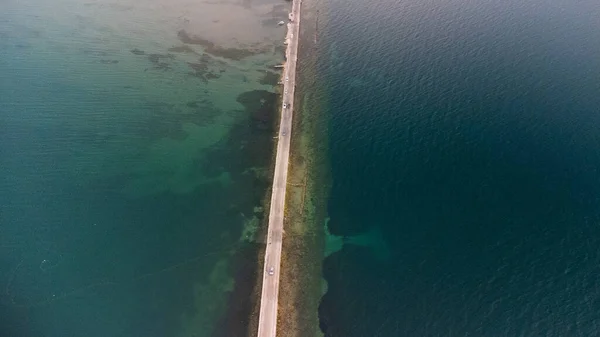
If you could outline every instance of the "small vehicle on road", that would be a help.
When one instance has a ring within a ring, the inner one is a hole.
[[[274,267],[269,267],[268,271],[268,275],[272,276],[273,274],[274,276]]]

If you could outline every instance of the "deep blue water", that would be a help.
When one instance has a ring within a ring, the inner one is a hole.
[[[325,260],[323,274],[329,285],[319,310],[322,329],[327,336],[592,336],[600,334],[600,249],[600,19],[600,6],[594,1],[535,0],[349,1],[331,0],[323,14],[320,42],[322,80],[332,85],[329,95],[330,127],[330,155],[333,183],[328,205],[331,234],[348,237],[375,232],[370,244],[348,244]]]

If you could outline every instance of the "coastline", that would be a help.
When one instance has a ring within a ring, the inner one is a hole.
[[[323,293],[324,284],[321,274],[322,262],[324,258],[326,205],[330,182],[328,178],[327,151],[327,134],[325,117],[321,112],[322,97],[316,80],[317,60],[315,35],[317,7],[317,0],[302,0],[302,24],[299,28],[298,64],[296,68],[296,86],[294,115],[292,125],[287,186],[287,192],[285,198],[285,218],[281,256],[277,319],[277,336],[322,336],[319,327],[318,307]],[[256,272],[253,295],[254,301],[249,320],[248,336],[258,336],[260,301],[263,276],[267,268],[264,264],[266,245],[261,245],[256,262],[262,272]],[[259,237],[267,238],[268,217],[264,217]],[[272,188],[265,193],[264,203],[265,209],[270,209]],[[270,173],[273,177],[277,153],[273,150]],[[279,115],[282,119],[283,97],[280,97]],[[285,81],[285,72],[281,72],[281,84]],[[277,90],[282,94],[283,88]]]
[[[321,300],[323,287],[321,273],[325,244],[324,222],[327,215],[327,207],[326,203],[329,192],[327,153],[327,128],[324,120],[322,91],[318,85],[317,62],[318,55],[315,51],[315,30],[317,2],[312,0],[304,0],[303,6],[299,56],[301,60],[298,71],[299,75],[296,113],[294,117],[294,132],[292,136],[292,150],[291,154],[286,213],[288,220],[286,224],[286,235],[283,243],[282,272],[279,306],[279,322],[282,328],[278,335],[285,337],[322,336],[319,326],[318,308]]]
[[[285,231],[282,251],[278,319],[278,336],[289,337],[314,336],[322,336],[319,327],[318,307],[323,293],[323,281],[321,276],[322,262],[324,258],[325,238],[324,223],[327,215],[326,202],[329,191],[327,144],[327,128],[322,106],[323,101],[317,79],[317,59],[315,35],[317,7],[317,0],[302,0],[302,23],[300,27],[297,74],[294,117],[287,187],[285,215]]]
[[[300,9],[302,0],[292,2],[292,9],[289,15],[288,31],[286,37],[286,60],[283,71],[285,79],[283,82],[282,109],[278,134],[277,148],[268,225],[263,269],[263,273],[258,326],[258,336],[275,337],[276,333],[278,317],[278,301],[281,265],[282,245],[284,233],[284,223],[287,219],[285,215],[285,206],[289,164],[294,106],[299,28],[301,21]]]

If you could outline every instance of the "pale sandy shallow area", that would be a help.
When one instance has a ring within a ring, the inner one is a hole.
[[[107,139],[100,149],[80,155],[75,150],[56,165],[84,184],[92,177],[117,179],[126,176],[121,193],[133,201],[167,193],[183,196],[208,184],[220,184],[226,189],[235,184],[226,168],[217,175],[200,169],[205,160],[203,155],[227,139],[235,124],[248,118],[246,107],[236,99],[242,94],[258,90],[274,93],[277,89],[263,81],[266,72],[283,60],[282,45],[285,29],[276,24],[287,12],[288,3],[284,1],[148,1],[6,0],[0,6],[0,57],[14,73],[4,75],[16,78],[37,95],[33,98],[25,92],[10,92],[16,105],[41,107],[50,103],[60,107],[61,119],[49,116],[37,125],[27,125],[32,128],[64,127]],[[224,247],[202,261],[208,271],[203,279],[199,280],[192,294],[195,310],[184,313],[181,318],[181,327],[173,336],[210,336],[214,324],[226,309],[226,300],[236,284],[230,273],[235,247]],[[149,122],[148,110],[171,120],[182,116],[178,134],[152,138],[121,135],[121,130],[139,127],[143,131],[152,131],[152,126],[160,123],[160,116]],[[55,92],[38,90],[50,82],[59,90],[73,90],[98,106],[97,111],[83,116],[73,104],[58,99]],[[256,214],[239,214],[247,224],[239,239],[240,242],[254,241],[258,225]],[[110,115],[115,121],[113,129],[99,131],[93,127],[94,122],[100,123]],[[79,288],[58,286],[58,301],[76,294]],[[24,278],[28,269],[35,270],[38,265],[27,260],[17,271],[15,279]],[[187,43],[180,38],[181,30],[203,42]],[[52,294],[43,294],[39,304],[52,303]],[[187,120],[194,114],[207,115],[206,121]],[[35,301],[14,304],[19,307],[38,305]],[[219,223],[202,223],[201,226],[219,226]],[[3,58],[8,54],[17,54],[21,57]],[[127,115],[121,125],[119,114]],[[17,117],[11,123],[22,124]],[[133,120],[141,125],[132,125]]]
[[[224,47],[236,47],[281,40],[281,32],[273,29],[273,25],[262,21],[286,14],[287,2],[257,1],[204,1],[176,0],[172,1],[160,0],[134,1],[129,0],[121,1],[101,0],[93,1],[60,0],[43,2],[35,0],[9,0],[2,3],[5,13],[12,12],[25,19],[21,26],[28,30],[42,32],[48,29],[47,22],[53,22],[52,27],[75,34],[84,33],[86,37],[103,41],[116,37],[133,40],[138,39],[148,39],[154,44],[158,44],[173,37],[172,33],[184,28],[194,34],[200,34],[205,38]]]
[[[63,0],[51,1],[26,0],[4,3],[6,17],[19,17],[19,22],[11,22],[11,30],[3,42],[7,48],[22,48],[27,57],[19,63],[24,67],[43,68],[46,75],[67,86],[79,86],[100,100],[119,101],[135,110],[144,104],[160,104],[184,111],[190,102],[210,101],[210,109],[218,111],[212,123],[204,125],[186,124],[182,129],[189,137],[185,140],[163,139],[144,149],[129,146],[130,151],[113,158],[97,158],[104,163],[103,170],[121,172],[120,163],[123,157],[139,156],[141,150],[147,158],[131,168],[137,175],[155,177],[152,172],[165,169],[173,172],[172,178],[158,184],[158,190],[187,190],[207,181],[201,177],[191,185],[184,177],[193,160],[188,154],[208,149],[226,136],[230,126],[238,120],[244,108],[236,99],[242,93],[254,90],[274,91],[272,85],[259,83],[273,64],[280,63],[282,55],[275,49],[281,45],[285,30],[273,23],[264,24],[263,20],[273,18],[272,11],[285,11],[285,3],[275,2],[254,6],[251,2],[139,1],[87,1]],[[205,45],[183,43],[177,35],[181,30],[206,40],[220,48],[234,48],[242,52],[250,48],[251,52],[240,60],[207,53]],[[84,172],[93,170],[87,162],[73,162],[70,166]],[[52,100],[41,92],[39,100]],[[77,128],[78,118],[70,120]],[[172,49],[186,47],[183,52]],[[179,167],[169,167],[168,161]],[[135,185],[146,185],[143,180]],[[200,61],[203,56],[209,57]]]
[[[78,57],[102,56],[106,59],[117,57],[120,63],[114,66],[124,73],[123,80],[150,87],[155,86],[157,81],[172,82],[183,78],[190,82],[194,79],[182,77],[180,72],[159,74],[155,76],[141,73],[128,52],[136,48],[149,53],[167,53],[169,48],[184,45],[178,37],[178,32],[183,30],[191,36],[198,36],[219,47],[243,50],[263,51],[238,60],[230,60],[217,56],[218,61],[234,71],[230,75],[232,79],[241,79],[240,73],[249,77],[243,84],[232,81],[221,81],[213,86],[227,84],[226,88],[234,92],[257,88],[257,84],[252,81],[259,78],[261,67],[270,67],[275,60],[281,60],[281,54],[274,55],[273,48],[281,45],[286,30],[271,22],[263,24],[263,20],[274,20],[286,13],[286,3],[274,2],[261,5],[255,5],[231,2],[159,1],[152,0],[140,2],[126,1],[115,2],[107,0],[85,2],[74,0],[60,0],[49,2],[35,0],[11,1],[3,5],[4,16],[19,17],[17,21],[10,22],[11,31],[2,33],[17,44],[33,48],[28,52],[52,59],[53,53],[63,54],[63,61],[70,62],[69,66],[70,80],[77,80],[78,67],[90,65]],[[190,48],[198,54],[174,53],[178,60],[185,61],[194,60],[205,51],[202,45],[191,45]],[[81,53],[70,52],[77,50]]]

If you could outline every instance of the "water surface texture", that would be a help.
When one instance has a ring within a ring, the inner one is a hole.
[[[323,272],[329,286],[320,306],[321,328],[327,336],[590,336],[599,334],[600,208],[600,8],[595,1],[532,0],[528,1],[454,0],[438,1],[329,1],[319,36],[323,76],[330,84],[330,147],[333,183],[329,204],[330,243],[343,247],[326,258]]]
[[[272,124],[277,76],[271,66],[281,62],[284,31],[276,22],[287,17],[287,3],[269,0],[232,2],[214,1],[7,0],[0,3],[0,177],[0,336],[190,336],[239,335],[247,318],[256,263],[255,233],[263,214],[260,205],[269,182],[267,170],[272,151]]]

